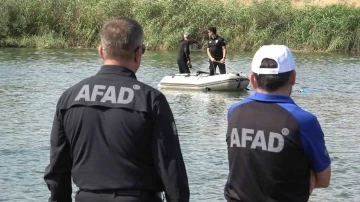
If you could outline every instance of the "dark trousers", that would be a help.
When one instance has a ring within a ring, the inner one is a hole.
[[[179,68],[179,72],[182,73],[190,73],[190,70],[187,64],[187,61],[181,60],[177,60],[177,63]]]
[[[75,202],[162,202],[164,201],[160,198],[156,196],[144,196],[146,197],[140,196],[117,196],[116,194],[112,193],[98,193],[83,191],[79,191],[75,196]]]
[[[226,74],[226,68],[224,63],[214,62],[213,63],[210,59],[209,61],[209,65],[210,63],[209,67],[210,71],[210,75],[215,75],[216,71],[216,67],[218,66],[220,71],[220,74]],[[218,61],[221,59],[215,59]]]

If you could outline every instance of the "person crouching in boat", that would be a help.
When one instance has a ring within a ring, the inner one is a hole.
[[[179,72],[182,73],[190,73],[190,69],[188,68],[192,68],[191,62],[190,59],[190,48],[189,50],[190,40],[189,42],[190,35],[187,31],[183,36],[183,40],[181,40],[181,41],[178,48],[178,52],[177,63],[179,68]]]

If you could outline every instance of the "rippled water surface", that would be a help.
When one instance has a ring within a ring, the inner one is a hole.
[[[56,101],[63,91],[80,80],[96,73],[101,65],[101,61],[94,50],[60,50],[0,49],[0,163],[0,201],[18,202],[23,201],[47,201],[49,193],[42,177],[45,168],[49,161],[49,137]],[[326,189],[316,189],[311,197],[311,201],[360,201],[360,136],[359,132],[360,94],[360,57],[355,55],[294,53],[298,67],[297,72],[298,77],[297,84],[294,88],[293,97],[296,103],[307,110],[316,114],[323,128],[329,152],[332,159],[332,179],[330,187]],[[171,105],[177,124],[190,183],[191,201],[224,201],[223,192],[228,170],[225,138],[226,128],[226,113],[229,106],[254,92],[251,88],[247,93],[228,93],[181,91],[163,91]],[[147,52],[144,56],[142,66],[137,75],[138,79],[156,88],[157,84],[163,76],[177,72],[174,52]],[[249,73],[252,53],[239,53],[231,52],[227,60],[228,70]],[[192,52],[194,70],[207,70],[206,52]],[[310,90],[309,94],[300,93],[300,89]]]

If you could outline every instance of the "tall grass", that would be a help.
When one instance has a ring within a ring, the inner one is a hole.
[[[218,34],[228,40],[228,48],[234,50],[253,50],[264,44],[277,43],[285,44],[294,49],[312,51],[360,52],[360,9],[353,6],[339,5],[334,5],[322,7],[306,6],[299,8],[294,8],[289,0],[253,0],[253,4],[249,5],[242,4],[237,0],[228,0],[224,3],[219,0],[29,0],[25,1],[11,0],[2,0],[0,7],[0,46],[51,48],[94,48],[99,44],[98,33],[103,23],[110,18],[118,16],[126,16],[135,18],[143,25],[146,37],[145,42],[148,48],[154,50],[168,50],[175,49],[184,31],[190,31],[198,43],[196,47],[202,49],[206,47],[207,36],[206,32],[207,26],[217,26]]]

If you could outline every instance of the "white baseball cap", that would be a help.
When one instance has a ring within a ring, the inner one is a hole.
[[[264,45],[256,52],[253,58],[252,63],[252,72],[256,73],[257,74],[276,74],[288,72],[294,70],[295,70],[295,63],[294,58],[290,50],[287,46],[283,45]],[[276,61],[277,63],[277,68],[260,68],[263,59],[266,59],[264,58],[272,59]]]

